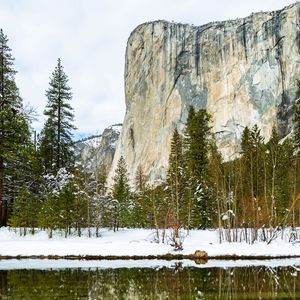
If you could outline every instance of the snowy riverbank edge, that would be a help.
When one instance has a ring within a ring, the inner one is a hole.
[[[172,268],[176,269],[185,267],[204,268],[228,268],[251,267],[265,267],[272,268],[292,266],[296,271],[300,271],[300,258],[288,259],[256,260],[255,259],[249,260],[217,260],[211,259],[204,263],[200,264],[191,260],[169,260],[171,261],[163,260],[116,260],[112,261],[106,260],[95,261],[85,260],[67,260],[63,259],[59,260],[50,260],[46,259],[42,260],[38,259],[25,259],[21,261],[17,259],[5,260],[0,260],[0,270],[25,270],[23,269],[32,270],[30,269],[39,270],[48,270],[71,269],[80,269],[88,271],[98,269],[108,269],[131,268],[150,268],[154,269],[165,268]]]
[[[219,244],[218,230],[192,230],[188,236],[183,231],[183,250],[179,251],[175,251],[171,244],[171,233],[167,232],[165,243],[156,243],[156,230],[146,229],[121,229],[116,232],[106,229],[100,229],[100,238],[93,237],[89,238],[85,230],[80,238],[74,234],[64,238],[63,233],[57,232],[53,233],[53,238],[49,239],[46,231],[37,231],[34,235],[28,234],[25,236],[20,237],[18,233],[11,229],[2,227],[0,230],[0,258],[16,258],[21,259],[25,258],[48,259],[92,259],[96,260],[103,259],[189,259],[195,259],[194,254],[197,250],[205,251],[210,259],[264,259],[277,258],[300,257],[300,243],[288,243],[284,236],[279,237],[269,244],[262,242],[255,242],[254,244],[240,243],[230,243],[226,242]]]

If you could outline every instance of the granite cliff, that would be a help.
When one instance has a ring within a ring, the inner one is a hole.
[[[246,18],[212,23],[201,26],[196,26],[159,21],[142,24],[133,31],[128,40],[126,54],[125,77],[126,114],[110,174],[111,179],[119,157],[123,155],[129,167],[129,172],[133,178],[138,166],[141,165],[150,182],[165,178],[168,161],[170,139],[174,128],[184,129],[188,108],[191,104],[198,108],[206,108],[213,116],[213,130],[216,134],[218,145],[226,160],[239,151],[239,141],[244,127],[258,124],[265,138],[269,138],[272,126],[276,123],[282,134],[287,135],[291,129],[292,112],[291,108],[295,100],[296,82],[300,73],[300,4],[298,2],[279,11],[255,13]]]
[[[117,141],[118,141],[122,126],[122,124],[116,124],[105,128],[102,134],[89,137],[85,139],[75,142],[75,154],[77,162],[82,162],[86,164],[91,168],[101,165],[101,164],[105,166],[107,170],[110,170],[113,160],[116,148]]]

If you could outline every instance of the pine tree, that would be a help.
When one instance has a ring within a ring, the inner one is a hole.
[[[26,162],[26,148],[30,143],[30,139],[29,124],[23,109],[22,100],[19,95],[19,92],[15,82],[15,76],[16,72],[13,65],[14,59],[11,54],[11,50],[7,44],[8,40],[1,28],[0,33],[0,226],[6,225],[9,211],[9,206],[12,205],[14,199],[17,195],[20,188],[24,180],[23,180],[21,172]]]
[[[63,229],[65,233],[66,238],[68,234],[70,234],[72,228],[74,224],[75,214],[75,202],[74,189],[73,180],[70,180],[62,189],[59,194],[59,217],[60,217],[58,225],[60,229]]]
[[[132,195],[134,202],[134,216],[135,224],[133,224],[137,227],[144,228],[148,225],[148,220],[149,212],[147,202],[149,202],[147,185],[146,184],[146,177],[144,173],[143,169],[141,165],[139,165],[136,172],[135,181],[135,191]]]
[[[292,187],[291,182],[290,173],[292,164],[291,163],[291,159],[293,159],[293,149],[291,141],[288,139],[281,143],[280,140],[280,136],[276,128],[277,127],[273,127],[271,136],[269,141],[266,146],[267,150],[267,162],[268,176],[270,179],[268,183],[268,190],[271,197],[270,221],[270,225],[273,226],[277,225],[279,221],[282,222],[286,214],[286,210],[288,207],[291,196]]]
[[[242,160],[242,171],[241,169],[243,190],[242,189],[244,207],[248,207],[249,211],[245,215],[246,219],[245,220],[247,226],[254,228],[258,228],[261,217],[260,215],[262,210],[263,204],[266,200],[265,183],[266,179],[265,164],[265,147],[264,140],[257,125],[254,125],[250,130],[247,126],[244,130],[241,143],[242,153],[241,162]]]
[[[94,225],[96,228],[96,237],[100,236],[99,235],[99,228],[104,225],[104,224],[107,219],[106,212],[107,214],[107,204],[109,199],[106,194],[107,188],[106,184],[107,176],[107,169],[105,165],[106,164],[101,163],[100,165],[96,165],[94,172],[92,175],[95,179],[95,190],[91,196],[92,198],[91,204],[92,218],[93,227]]]
[[[263,169],[264,154],[265,150],[264,139],[261,134],[261,132],[257,125],[256,124],[252,127],[251,132],[252,147],[253,165],[253,192],[254,198],[259,199],[257,198],[263,195],[264,170]]]
[[[107,173],[107,168],[105,164],[101,163],[100,165],[97,165],[95,170],[94,173],[96,185],[96,194],[99,196],[103,196],[106,194],[107,188],[106,184],[108,172]]]
[[[216,201],[216,208],[218,220],[218,225],[219,229],[221,226],[221,215],[226,211],[224,203],[226,198],[226,193],[224,187],[224,171],[222,155],[219,151],[217,147],[215,139],[212,139],[210,144],[209,159],[209,178],[210,184],[212,191],[213,197]]]
[[[69,102],[72,98],[71,88],[68,85],[68,78],[64,71],[60,59],[58,59],[57,65],[52,75],[50,82],[50,86],[46,93],[48,101],[44,114],[47,118],[43,129],[41,135],[40,149],[42,156],[45,169],[46,172],[54,174],[61,168],[65,168],[70,169],[73,165],[74,157],[72,142],[72,132],[75,128],[73,124],[74,119],[73,110]]]
[[[294,106],[294,117],[293,121],[294,125],[294,136],[293,134],[294,140],[294,146],[296,153],[299,153],[300,149],[300,80],[298,80],[297,83],[298,88],[296,96],[296,98]]]
[[[46,196],[42,206],[38,218],[39,216],[39,226],[42,228],[47,228],[49,231],[48,236],[49,234],[49,238],[52,238],[53,232],[53,230],[58,229],[60,226],[60,206],[59,195],[51,192],[49,192]]]
[[[171,149],[169,157],[169,165],[167,178],[167,182],[169,194],[169,198],[171,201],[171,212],[173,220],[173,224],[175,236],[177,239],[179,236],[179,230],[183,225],[186,221],[186,209],[188,205],[186,199],[187,199],[186,194],[186,177],[185,171],[186,171],[184,158],[183,147],[183,143],[182,138],[176,127],[172,135],[171,145]]]
[[[84,160],[77,166],[76,170],[79,176],[77,180],[76,184],[79,189],[81,195],[80,197],[84,199],[86,203],[85,205],[86,209],[86,213],[85,224],[88,229],[89,238],[91,236],[91,227],[93,224],[93,210],[92,212],[93,204],[93,200],[97,197],[98,183],[96,179],[97,175],[97,170],[94,172],[90,165],[90,161]]]
[[[299,200],[300,182],[299,170],[300,172],[300,80],[297,80],[297,89],[295,103],[293,107],[294,112],[293,123],[293,141],[292,139],[294,149],[293,164],[293,203],[294,201],[293,208],[293,212],[296,211],[295,210],[296,202],[300,201]],[[293,214],[293,218],[295,222],[295,215]]]
[[[115,201],[115,210],[114,208],[115,222],[114,229],[118,229],[119,226],[130,226],[132,223],[132,219],[131,221],[132,213],[131,215],[132,208],[130,188],[127,170],[127,165],[122,155],[118,162],[117,167],[115,171],[115,175],[113,179],[112,194],[113,198]]]
[[[248,202],[253,196],[253,153],[252,155],[253,145],[251,135],[249,127],[246,126],[242,134],[241,143],[241,177],[242,185],[241,196],[243,201],[247,201]],[[246,217],[246,214],[245,216],[248,220],[249,213]],[[246,222],[246,218],[243,218],[245,222]]]
[[[210,125],[211,117],[205,109],[201,109],[197,112],[195,112],[194,108],[190,107],[186,125],[186,137],[185,139],[187,171],[189,180],[189,192],[192,200],[191,207],[191,222],[192,227],[200,227],[205,228],[211,225],[212,217],[211,219],[212,205],[208,184],[209,174],[208,170],[209,160],[209,141],[211,137],[211,127]]]
[[[19,192],[18,196],[15,200],[13,204],[12,211],[11,215],[8,221],[8,224],[13,227],[20,227],[20,236],[22,233],[23,228],[23,235],[26,235],[27,228],[31,228],[31,232],[33,235],[35,229],[38,225],[38,216],[41,206],[41,202],[37,195],[30,192],[30,191],[27,187],[23,187]]]
[[[187,138],[186,140],[188,148],[187,151],[188,163],[188,167],[191,172],[193,177],[194,185],[197,186],[197,181],[201,182],[203,180],[207,178],[208,157],[209,149],[209,139],[211,135],[211,129],[210,125],[211,117],[205,109],[201,109],[197,112],[194,112],[194,108],[190,108],[189,114],[186,126]]]

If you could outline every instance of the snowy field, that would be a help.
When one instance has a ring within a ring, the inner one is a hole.
[[[63,233],[55,232],[52,239],[48,238],[47,232],[43,231],[39,231],[33,235],[28,234],[24,237],[20,237],[14,230],[6,228],[0,228],[0,255],[5,256],[57,255],[60,256],[70,255],[81,256],[88,255],[111,256],[139,256],[173,254],[192,254],[197,250],[203,250],[207,252],[209,256],[222,256],[226,255],[249,256],[268,256],[272,257],[289,256],[300,256],[300,244],[285,242],[279,238],[273,241],[268,245],[264,242],[257,242],[251,245],[244,243],[219,243],[217,230],[195,230],[191,231],[189,236],[184,236],[183,251],[175,251],[170,244],[170,232],[167,233],[167,239],[168,243],[159,243],[155,242],[156,235],[155,230],[145,229],[121,229],[117,232],[105,229],[100,230],[100,237],[87,238],[87,232],[84,232],[82,237],[73,236],[63,237]]]

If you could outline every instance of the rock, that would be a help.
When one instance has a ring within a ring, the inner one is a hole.
[[[196,250],[193,256],[194,256],[195,259],[202,259],[207,260],[208,256],[207,252],[200,250]]]
[[[225,159],[229,159],[238,153],[241,134],[245,126],[251,126],[257,123],[266,141],[270,136],[272,125],[277,124],[282,134],[286,135],[291,131],[292,107],[296,93],[296,81],[300,75],[300,4],[298,2],[279,11],[255,13],[246,18],[220,22],[214,22],[199,27],[195,26],[158,21],[146,23],[139,26],[131,33],[127,43],[125,73],[125,89],[126,113],[121,134],[110,174],[112,179],[117,162],[121,155],[125,157],[132,180],[140,164],[151,183],[157,183],[166,177],[171,136],[175,126],[182,132],[187,116],[188,108],[192,103],[197,109],[206,108],[213,116],[212,126],[217,138],[217,143]]]
[[[115,152],[120,133],[121,132],[122,124],[116,124],[104,129],[103,133],[100,135],[93,136],[77,142],[75,144],[75,153],[77,161],[85,161],[92,168],[103,164],[109,172],[111,167]]]

